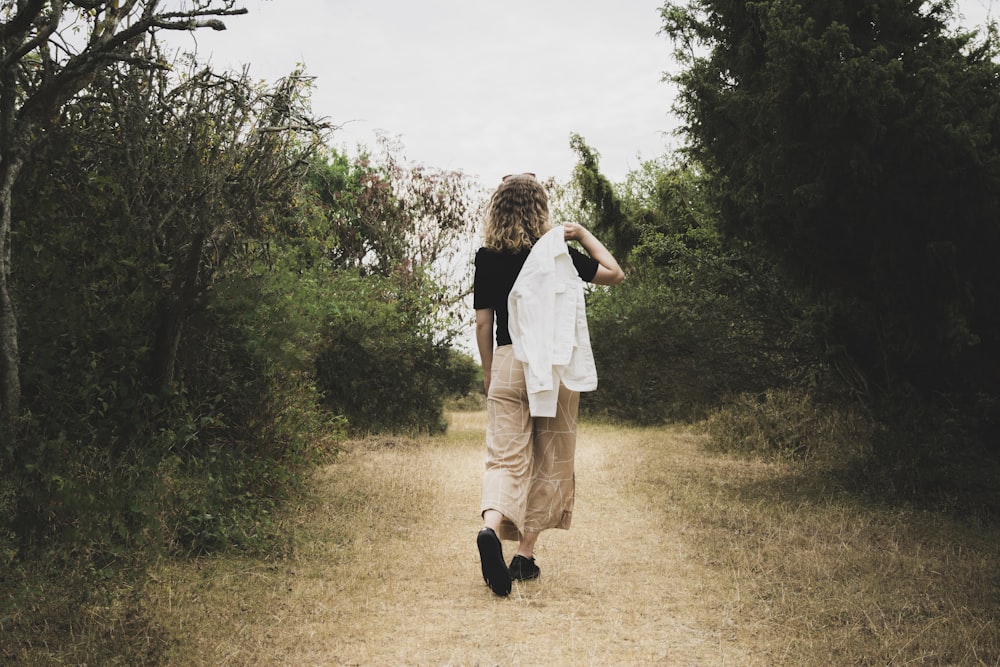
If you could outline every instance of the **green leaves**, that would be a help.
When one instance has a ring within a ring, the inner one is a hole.
[[[697,167],[663,160],[646,162],[620,185],[612,185],[599,174],[594,153],[579,141],[575,146],[583,158],[577,168],[577,185],[584,199],[584,210],[595,215],[594,228],[607,233],[625,229],[619,240],[630,239],[626,282],[611,289],[594,289],[588,297],[588,320],[601,383],[597,391],[582,398],[585,409],[648,424],[674,419],[700,419],[729,395],[787,383],[797,373],[793,359],[805,360],[804,344],[793,324],[798,316],[794,300],[784,281],[745,247],[728,244],[717,228],[718,213],[707,196],[709,183]],[[607,224],[610,211],[615,225]]]
[[[675,78],[681,88],[679,109],[686,120],[690,155],[706,167],[712,200],[720,214],[720,229],[726,236],[753,244],[815,293],[838,293],[832,300],[858,310],[838,313],[838,329],[826,331],[832,341],[845,346],[883,390],[908,383],[930,392],[984,387],[967,381],[968,363],[998,367],[1000,359],[987,351],[1000,320],[1000,276],[991,257],[1000,249],[996,211],[1000,202],[1000,133],[1000,66],[983,55],[991,49],[971,48],[969,37],[947,32],[948,5],[902,1],[810,3],[793,0],[739,3],[726,0],[705,0],[681,9],[669,4],[664,10],[664,29],[678,40],[699,39],[703,55],[685,60],[688,67]],[[956,251],[949,257],[931,256],[927,250],[944,241]]]
[[[356,432],[436,432],[444,428],[443,411],[445,398],[470,392],[476,382],[476,366],[471,358],[453,352],[447,343],[437,339],[434,327],[435,304],[421,292],[429,283],[406,280],[399,276],[386,278],[364,277],[345,271],[335,276],[327,324],[323,332],[321,348],[316,360],[317,384],[327,408],[346,417],[350,428]]]

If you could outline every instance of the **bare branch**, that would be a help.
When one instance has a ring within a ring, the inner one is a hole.
[[[158,29],[192,31],[202,27],[208,27],[214,30],[225,30],[225,25],[216,17],[242,15],[247,13],[246,9],[199,10],[186,13],[171,12],[149,16],[105,38],[92,42],[81,52],[67,61],[61,71],[47,79],[44,83],[22,106],[22,117],[36,120],[49,114],[79,90],[93,75],[99,63],[103,61],[129,59],[135,42]]]
[[[46,4],[46,0],[30,0],[25,3],[11,20],[4,24],[0,24],[0,35],[4,41],[12,36],[28,30],[33,24],[36,18],[40,15]]]
[[[152,24],[155,28],[170,30],[195,30],[201,28],[207,27],[217,31],[223,31],[227,29],[225,23],[218,19],[206,19],[200,20],[190,19],[185,21],[181,20],[175,21],[154,20]]]
[[[5,56],[0,63],[0,68],[5,69],[22,58],[36,48],[48,41],[53,33],[57,31],[62,15],[62,2],[53,2],[52,16],[45,26],[39,30],[35,37],[29,40],[22,45]],[[4,26],[4,37],[7,38],[7,26]],[[21,14],[20,12],[12,22],[17,21]],[[40,14],[36,13],[34,19]]]

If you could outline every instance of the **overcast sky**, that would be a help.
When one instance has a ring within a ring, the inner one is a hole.
[[[312,103],[315,113],[344,128],[334,133],[332,143],[353,152],[358,142],[373,147],[378,131],[401,139],[407,159],[434,167],[463,171],[491,184],[507,173],[529,171],[567,181],[576,160],[569,148],[570,133],[580,133],[601,155],[602,172],[617,181],[643,160],[661,156],[679,143],[671,134],[677,123],[670,113],[672,91],[662,76],[672,66],[671,43],[660,33],[659,0],[510,0],[501,3],[478,0],[245,0],[249,15],[228,18],[226,32],[201,30],[193,35],[169,35],[169,45],[187,51],[196,50],[200,61],[235,70],[247,64],[254,77],[273,81],[291,72],[300,62],[316,80]],[[983,22],[995,0],[959,0],[968,25]]]

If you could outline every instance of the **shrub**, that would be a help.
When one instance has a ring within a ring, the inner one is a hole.
[[[726,405],[713,411],[704,423],[711,440],[711,446],[717,450],[748,455],[762,455],[767,457],[856,461],[868,451],[873,433],[873,424],[856,410],[818,402],[810,392],[802,389],[768,390],[758,394],[741,393]]]
[[[585,220],[613,246],[629,277],[623,284],[609,290],[595,289],[588,300],[588,315],[601,386],[581,404],[585,411],[642,423],[703,419],[723,396],[796,383],[815,361],[797,294],[786,280],[747,246],[727,244],[715,226],[717,214],[704,197],[704,178],[697,165],[653,161],[630,173],[624,183],[615,187],[597,171],[597,155],[577,137],[572,142],[580,157],[575,181],[581,200],[579,211],[560,211],[560,215]]]
[[[447,344],[434,339],[433,305],[420,296],[420,282],[410,283],[398,277],[386,279],[370,276],[363,278],[345,271],[337,277],[333,303],[316,362],[317,383],[325,406],[335,413],[345,416],[352,432],[439,432],[446,428],[443,412],[445,399],[470,392],[477,380],[476,366],[471,359],[453,352]]]
[[[692,421],[702,419],[727,395],[762,391],[771,386],[786,386],[804,371],[805,342],[786,322],[795,317],[790,299],[778,286],[765,286],[736,269],[741,260],[727,256],[720,250],[690,250],[681,238],[668,240],[674,254],[668,266],[656,266],[647,261],[635,262],[625,283],[609,290],[596,290],[588,299],[588,317],[600,381],[598,390],[583,399],[583,410],[646,424],[677,420]]]

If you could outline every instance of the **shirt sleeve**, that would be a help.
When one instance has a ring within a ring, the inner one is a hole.
[[[586,282],[592,282],[600,265],[597,261],[584,253],[579,251],[571,247],[568,249],[579,276]]]
[[[496,281],[495,271],[491,271],[491,261],[485,250],[481,249],[476,253],[473,292],[473,301],[474,309],[496,308],[495,297]]]

